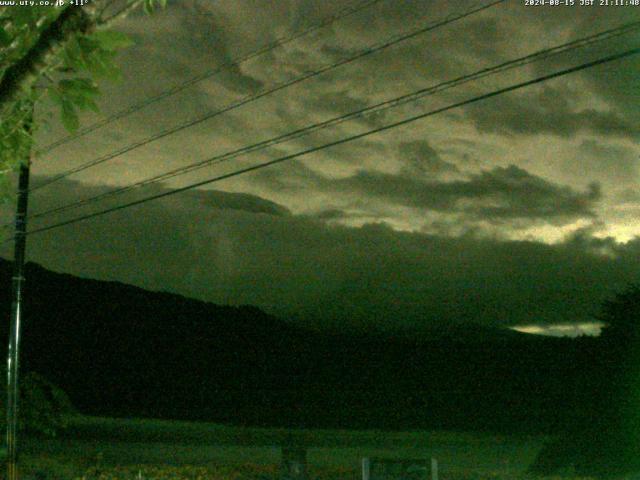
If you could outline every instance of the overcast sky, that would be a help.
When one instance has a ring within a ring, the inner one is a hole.
[[[30,237],[28,258],[54,270],[93,278],[117,280],[156,290],[167,290],[218,303],[252,304],[306,324],[386,329],[436,327],[463,321],[559,332],[569,325],[591,330],[600,301],[640,278],[640,195],[639,190],[640,60],[634,57],[560,78],[208,186]],[[268,96],[32,193],[31,213],[80,199],[425,87],[640,18],[640,6],[524,6],[524,0],[511,0]],[[180,93],[59,148],[33,163],[33,184],[150,135],[356,53],[363,48],[482,3],[433,1],[386,0],[257,58],[198,83]],[[135,15],[115,27],[133,37],[135,45],[120,54],[124,82],[102,85],[101,115],[85,115],[85,125],[315,23],[350,4],[334,0],[180,0],[153,16]],[[101,203],[100,208],[157,193],[318,145],[640,44],[638,32],[449,90],[402,107],[336,126],[267,150],[213,166]],[[55,116],[38,137],[44,145],[65,135]],[[98,204],[31,223],[33,228],[99,208]]]

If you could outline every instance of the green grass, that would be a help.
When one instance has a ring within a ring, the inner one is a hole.
[[[59,470],[65,473],[48,475],[52,478],[71,478],[129,479],[190,478],[236,480],[248,479],[265,480],[277,477],[277,467],[280,461],[280,446],[290,438],[306,445],[310,477],[322,480],[355,480],[360,478],[361,458],[367,456],[386,456],[404,458],[438,458],[441,480],[457,479],[522,478],[546,439],[534,436],[504,436],[484,434],[421,431],[405,432],[330,430],[300,430],[230,427],[207,423],[137,419],[116,419],[78,416],[70,419],[70,427],[66,434],[56,439],[25,439],[22,444],[26,466],[34,473],[40,468],[49,471]]]

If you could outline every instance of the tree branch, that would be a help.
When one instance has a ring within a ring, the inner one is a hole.
[[[115,20],[126,17],[130,13],[137,8],[143,4],[143,0],[132,0],[126,2],[125,6],[120,9],[105,19],[99,18],[96,24],[100,27],[104,27],[112,24]]]
[[[31,88],[72,36],[78,33],[88,33],[95,28],[95,20],[91,14],[92,10],[82,8],[67,6],[64,12],[42,32],[38,40],[23,58],[7,69],[0,81],[0,112],[17,99],[23,92],[28,92]]]

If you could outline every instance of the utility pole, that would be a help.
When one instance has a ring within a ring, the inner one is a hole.
[[[18,376],[19,345],[22,310],[22,291],[24,280],[24,267],[26,247],[26,233],[29,181],[30,165],[30,159],[26,158],[21,164],[19,173],[17,207],[15,220],[14,251],[14,269],[12,281],[13,297],[10,324],[7,364],[7,475],[7,480],[18,480],[17,456],[18,403],[19,399]],[[31,131],[32,112],[28,119],[27,129]]]

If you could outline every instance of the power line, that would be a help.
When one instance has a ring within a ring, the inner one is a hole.
[[[312,33],[348,16],[361,11],[384,0],[366,0],[351,6],[347,7],[323,19],[318,23],[308,28],[295,33],[293,35],[280,37],[273,41],[236,59],[231,60],[215,68],[176,85],[156,95],[142,101],[83,128],[72,134],[64,137],[45,146],[36,152],[39,155],[45,154],[64,144],[88,134],[104,126],[114,122],[157,102],[174,95],[229,68],[236,67],[250,60]]]
[[[541,50],[525,56],[510,60],[498,65],[482,69],[471,74],[465,75],[382,102],[320,122],[265,140],[234,150],[182,167],[100,194],[68,204],[37,213],[30,217],[34,219],[80,207],[114,195],[122,194],[133,189],[162,181],[247,154],[297,138],[328,127],[337,125],[347,120],[390,109],[463,84],[505,71],[539,61],[580,48],[604,41],[630,32],[640,28],[640,22],[632,22],[620,26],[559,45]]]
[[[410,117],[387,125],[321,145],[265,162],[184,186],[177,189],[153,195],[131,202],[81,216],[30,231],[26,235],[40,233],[127,208],[172,195],[254,171],[331,147],[343,144],[410,123],[456,108],[474,103],[572,73],[627,57],[640,54],[640,48],[635,48],[549,74],[503,88],[443,107]]]
[[[407,33],[394,36],[387,40],[366,48],[353,55],[313,71],[304,74],[270,88],[245,97],[224,107],[158,133],[108,154],[70,169],[43,182],[36,186],[31,188],[31,193],[67,177],[98,165],[157,140],[191,127],[217,116],[223,114],[266,96],[355,61],[407,40],[462,19],[504,2],[505,0],[494,0],[483,5],[469,9],[461,13],[453,14],[440,21],[430,22],[425,26]]]

